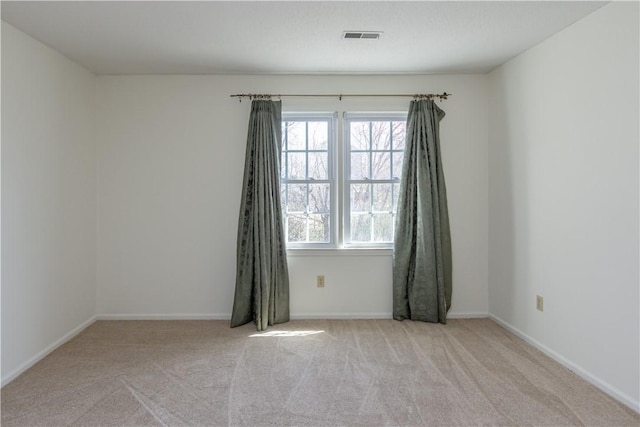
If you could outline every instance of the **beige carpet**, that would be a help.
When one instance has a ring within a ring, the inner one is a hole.
[[[331,320],[295,321],[277,326],[264,333],[256,333],[253,324],[231,330],[225,321],[99,321],[2,389],[2,426],[73,425],[93,426],[102,425],[238,425],[261,426],[279,425],[320,426],[340,425],[359,426],[548,425],[640,426],[639,416],[488,319],[450,320],[447,326],[406,321],[380,320]]]

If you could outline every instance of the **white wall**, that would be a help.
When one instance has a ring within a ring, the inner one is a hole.
[[[490,232],[489,281],[490,313],[628,403],[638,409],[639,389],[639,186],[639,70],[638,3],[615,3],[608,5],[490,73],[489,204]],[[535,310],[535,294],[544,296],[544,313]]]
[[[278,93],[383,93],[451,92],[455,95],[441,105],[447,114],[440,127],[449,199],[454,257],[453,314],[486,314],[488,310],[487,233],[487,76],[481,75],[449,76],[98,76],[97,127],[98,153],[98,236],[97,311],[99,315],[230,316],[235,282],[235,244],[250,102],[231,99],[228,95],[241,92]],[[391,255],[367,256],[360,255],[290,256],[291,310],[293,316],[391,316]],[[408,109],[409,99],[323,98],[284,98],[283,110],[364,111]],[[326,288],[315,288],[315,275],[326,275]]]
[[[2,274],[2,384],[23,368],[31,363],[71,332],[93,318],[95,313],[96,173],[94,131],[95,77],[84,69],[4,22],[2,26]]]

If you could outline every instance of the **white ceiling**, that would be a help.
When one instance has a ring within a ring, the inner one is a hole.
[[[211,1],[207,2],[167,1],[119,1],[45,2],[2,1],[1,10],[3,20],[98,74],[176,74],[379,73],[410,74],[423,73],[485,73],[601,7],[606,2],[558,1],[533,2],[345,1]],[[345,40],[340,37],[345,30],[372,30],[384,32],[379,40]]]

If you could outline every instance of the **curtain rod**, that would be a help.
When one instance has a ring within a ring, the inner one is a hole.
[[[273,97],[281,99],[283,97],[330,97],[337,98],[341,101],[345,97],[412,97],[415,99],[431,99],[433,98],[446,99],[453,94],[444,92],[441,94],[253,94],[249,93],[245,94],[238,94],[230,95],[230,97],[237,97],[241,103],[242,98],[249,98],[250,100],[257,99],[269,99]]]

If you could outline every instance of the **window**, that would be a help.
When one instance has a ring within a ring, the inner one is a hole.
[[[345,119],[346,137],[345,210],[345,244],[389,244],[393,243],[395,219],[405,142],[406,116],[362,116],[346,114]]]
[[[281,191],[282,208],[284,213],[286,241],[289,247],[304,247],[335,245],[334,185],[335,167],[332,157],[335,148],[334,137],[334,115],[302,116],[288,115],[283,118],[282,126]]]
[[[286,238],[288,248],[385,247],[390,247],[393,241],[395,219],[405,142],[406,113],[365,114],[345,113],[339,120],[337,114],[301,114],[283,113],[282,132],[281,188]]]

